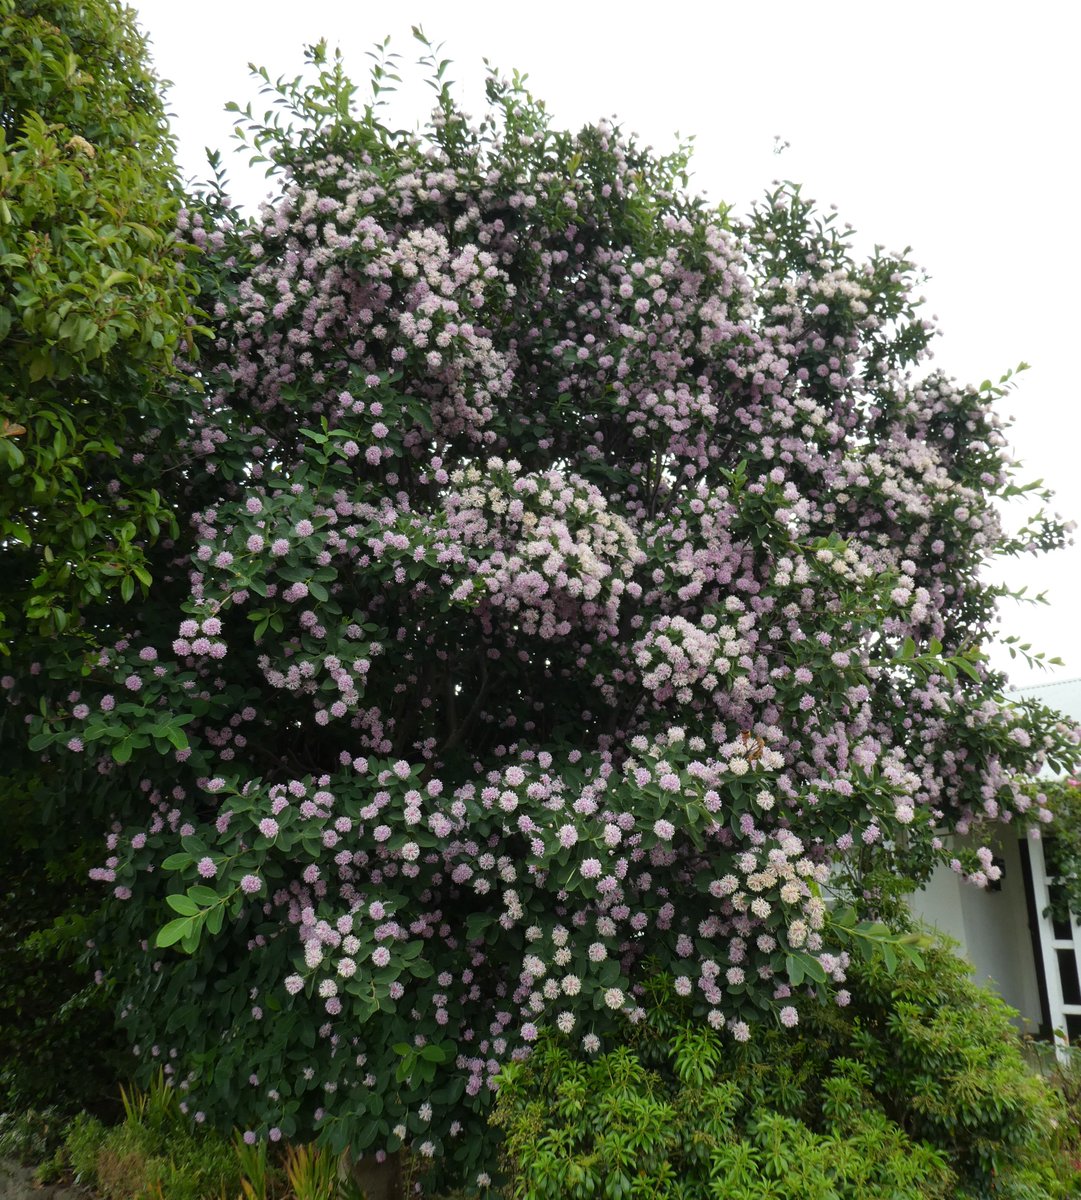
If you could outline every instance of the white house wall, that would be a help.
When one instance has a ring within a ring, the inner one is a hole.
[[[945,867],[938,868],[925,888],[910,900],[914,914],[958,943],[958,952],[972,964],[976,981],[990,986],[1020,1014],[1022,1027],[1034,1033],[1042,1023],[1039,987],[1034,960],[1020,850],[1017,840],[1011,837],[994,849],[1005,865],[1000,891],[981,890],[962,882],[959,876]]]
[[[1032,1032],[1048,1021],[1051,1030],[1066,1029],[1068,1016],[1081,1023],[1081,1007],[1064,1002],[1058,950],[1081,947],[1081,926],[1075,918],[1072,939],[1056,939],[1050,918],[1044,913],[1048,900],[1042,845],[1031,844],[1038,949],[1049,1011],[1043,1013],[1018,836],[1005,836],[995,852],[1006,862],[1001,891],[985,891],[963,884],[955,873],[939,867],[926,887],[910,899],[914,914],[958,942],[958,952],[974,965],[976,979],[991,986],[1022,1015],[1021,1026]],[[1081,679],[1068,679],[1016,690],[1012,697],[1037,699],[1081,724]],[[1046,831],[1053,837],[1053,822]]]

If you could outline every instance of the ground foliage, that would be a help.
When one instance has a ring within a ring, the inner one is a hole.
[[[923,969],[905,966],[891,976],[878,965],[857,968],[852,982],[859,998],[846,1010],[812,1007],[797,1037],[774,1031],[746,1046],[732,1047],[682,1014],[668,980],[651,986],[646,1021],[620,1046],[590,1059],[557,1038],[547,1039],[527,1062],[504,1070],[494,1120],[505,1132],[506,1194],[525,1200],[647,1196],[681,1198],[725,1196],[726,1200],[969,1200],[1010,1197],[1040,1200],[1077,1195],[1081,1178],[1074,1152],[1080,1114],[1068,1112],[1065,1093],[1048,1088],[1026,1065],[1007,1007],[968,978],[968,968],[947,950],[935,949]]]
[[[849,1005],[852,960],[919,958],[911,938],[882,923],[875,880],[924,877],[942,860],[980,885],[997,874],[982,835],[995,823],[1049,819],[1046,797],[1024,786],[1042,764],[1069,765],[1075,734],[1043,705],[1010,703],[984,657],[1000,592],[980,574],[990,557],[1059,546],[1067,530],[1042,510],[1016,534],[1002,529],[997,501],[1020,492],[992,403],[1002,388],[961,386],[924,366],[933,331],[912,298],[920,276],[904,254],[855,255],[849,232],[792,187],[777,188],[743,221],[686,192],[686,152],[659,157],[607,123],[563,133],[517,77],[490,76],[487,114],[475,124],[459,111],[434,56],[435,117],[420,135],[392,130],[380,103],[394,64],[378,54],[368,104],[322,45],[310,50],[313,82],[264,79],[270,113],[237,119],[284,184],[280,198],[248,222],[212,191],[179,220],[211,331],[152,428],[127,430],[125,447],[148,479],[170,479],[178,534],[143,546],[155,585],[140,609],[86,609],[76,636],[25,643],[4,680],[10,741],[26,726],[43,771],[40,812],[58,822],[73,803],[111,829],[98,878],[113,896],[97,941],[145,1074],[164,1064],[191,1113],[271,1140],[307,1136],[381,1156],[404,1147],[438,1165],[432,1182],[472,1180],[493,1161],[485,1120],[501,1067],[525,1056],[545,1026],[573,1035],[588,1054],[620,1042],[643,1016],[647,953],[699,1020],[736,1046],[788,1026],[824,995]],[[977,849],[952,856],[946,838],[971,833]]]
[[[124,1121],[110,1127],[83,1113],[68,1126],[58,1163],[69,1167],[76,1181],[107,1200],[199,1200],[241,1195],[242,1167],[234,1147],[215,1130],[198,1128],[180,1112],[177,1093],[160,1072],[145,1091],[130,1089],[124,1091]]]

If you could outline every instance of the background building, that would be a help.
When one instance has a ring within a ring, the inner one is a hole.
[[[912,899],[914,913],[959,943],[959,953],[973,963],[978,981],[991,985],[1018,1012],[1025,1030],[1049,1038],[1053,1035],[1081,1045],[1081,926],[1075,914],[1069,921],[1053,919],[1048,910],[1054,880],[1048,876],[1045,854],[1047,842],[1055,836],[1053,824],[1043,837],[1015,836],[1004,826],[995,850],[1003,875],[998,884],[983,891],[967,884],[954,872],[940,866],[925,887]],[[1016,690],[1015,696],[1036,698],[1081,724],[1081,679],[1070,679]]]

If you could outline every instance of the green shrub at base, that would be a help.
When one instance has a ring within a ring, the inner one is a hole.
[[[972,982],[968,966],[941,948],[927,956],[928,971],[904,969],[891,976],[880,963],[861,965],[853,995],[859,995],[848,1014],[819,1022],[825,1041],[839,1044],[868,1070],[876,1100],[914,1136],[946,1151],[959,1180],[958,1197],[1081,1197],[1081,1176],[1074,1176],[1062,1152],[1068,1132],[1075,1136],[1081,1115],[1063,1104],[1059,1094],[1030,1070],[1023,1056],[1021,1042],[1009,1019],[1016,1014],[992,993]]]
[[[56,1107],[48,1107],[43,1109],[27,1109],[17,1112],[0,1112],[0,1160],[12,1160],[24,1166],[36,1166],[47,1163],[56,1156],[62,1145],[67,1120]]]
[[[690,1020],[664,978],[656,982],[643,1024],[628,1029],[627,1042],[589,1060],[557,1039],[542,1040],[530,1060],[504,1070],[494,1120],[505,1132],[506,1195],[521,1200],[574,1200],[578,1197],[677,1200],[1060,1200],[1081,1195],[1081,1178],[1064,1152],[1076,1125],[1055,1091],[1028,1069],[1006,1005],[970,981],[967,967],[944,949],[929,952],[925,971],[907,965],[890,975],[880,964],[862,965],[850,972],[859,1003],[846,1009],[804,1004],[799,1033],[778,1030],[743,1046]]]
[[[106,1200],[210,1200],[219,1196],[233,1197],[241,1193],[240,1162],[232,1144],[216,1132],[195,1127],[182,1112],[175,1094],[160,1076],[147,1092],[124,1093],[125,1122],[110,1128],[85,1113],[74,1120],[68,1130],[64,1148],[76,1181],[92,1187]]]

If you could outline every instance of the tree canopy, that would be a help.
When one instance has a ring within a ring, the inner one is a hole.
[[[384,1154],[404,1145],[463,1180],[491,1161],[483,1123],[500,1069],[550,1027],[595,1053],[642,1017],[644,989],[662,975],[721,1036],[744,1042],[763,1024],[792,1028],[808,1003],[849,1003],[846,973],[854,955],[919,958],[911,938],[889,928],[892,879],[920,880],[942,861],[980,884],[996,877],[987,831],[1051,818],[1044,795],[1026,785],[1042,763],[1069,763],[1074,733],[1043,706],[1010,703],[985,657],[999,590],[981,574],[990,557],[1060,545],[1065,529],[1042,512],[1018,534],[1003,531],[997,501],[1018,491],[991,385],[965,387],[924,365],[933,331],[912,296],[920,276],[905,254],[857,255],[848,231],[787,185],[742,219],[688,192],[686,151],[660,157],[608,122],[562,132],[518,78],[489,77],[487,115],[474,124],[459,109],[433,56],[436,113],[420,134],[392,130],[378,101],[392,66],[377,61],[372,102],[361,106],[339,59],[312,47],[313,80],[262,81],[273,102],[266,118],[240,113],[255,151],[284,176],[280,197],[248,221],[210,193],[179,216],[180,239],[199,257],[199,299],[209,332],[168,395],[189,414],[168,437],[134,420],[115,435],[145,482],[172,474],[178,529],[168,542],[131,534],[155,580],[142,605],[83,613],[98,652],[66,638],[30,642],[3,681],[15,726],[47,762],[46,812],[77,803],[109,826],[107,855],[95,873],[114,896],[99,948],[125,994],[121,1015],[147,1072],[164,1063],[194,1113],[243,1124],[254,1138],[318,1134],[331,1145]],[[950,834],[971,835],[972,850],[951,850]]]
[[[144,550],[174,518],[155,481],[125,456],[147,428],[159,424],[168,400],[161,384],[178,346],[191,345],[188,273],[176,251],[175,223],[180,193],[159,82],[147,64],[145,42],[129,9],[112,0],[0,0],[0,534],[6,565],[0,585],[0,651],[13,636],[64,631],[80,608],[118,592],[127,600],[150,583]]]

